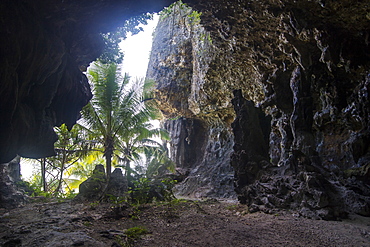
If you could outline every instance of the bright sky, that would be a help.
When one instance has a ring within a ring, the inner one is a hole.
[[[133,35],[128,35],[127,39],[122,42],[120,46],[124,53],[125,54],[123,64],[123,72],[128,73],[132,79],[139,78],[144,78],[146,74],[151,49],[152,41],[152,35],[159,19],[159,15],[155,14],[153,20],[149,20],[147,25],[140,25],[143,27],[144,31],[132,36]],[[30,163],[23,160],[21,163],[21,170],[22,178],[27,180],[32,177],[32,166]],[[31,163],[37,163],[36,161]]]
[[[132,36],[130,34],[120,45],[120,46],[124,53],[123,71],[129,74],[132,79],[136,78],[144,78],[146,74],[152,43],[152,35],[158,22],[159,16],[157,13],[152,20],[148,20],[148,25],[140,25],[143,27],[144,31]]]

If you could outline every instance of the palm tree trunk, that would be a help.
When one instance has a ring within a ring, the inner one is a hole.
[[[130,160],[126,157],[124,157],[125,171],[125,175],[128,182],[130,188],[132,186],[131,183],[132,182],[131,173]]]
[[[106,166],[107,180],[109,180],[111,173],[111,165],[112,153],[108,151],[105,155],[106,161]]]
[[[106,172],[107,180],[109,180],[111,173],[112,159],[114,147],[113,140],[113,138],[107,138],[105,145],[105,152],[106,164]]]

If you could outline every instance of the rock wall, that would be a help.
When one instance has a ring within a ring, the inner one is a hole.
[[[176,163],[179,172],[186,177],[176,188],[178,195],[194,197],[218,197],[235,198],[233,183],[233,170],[230,164],[230,157],[234,143],[232,131],[230,124],[233,118],[234,114],[229,102],[224,101],[222,97],[209,98],[205,91],[204,85],[210,85],[209,78],[206,74],[216,53],[208,32],[202,26],[196,12],[183,4],[175,4],[169,13],[162,15],[154,35],[152,50],[148,68],[147,77],[153,79],[157,82],[157,88],[156,99],[162,111],[167,118],[174,119],[166,122],[165,127],[170,131],[172,139],[171,144],[171,155]],[[221,93],[215,88],[206,88],[216,93]]]
[[[177,120],[167,121],[165,125],[166,129],[170,131],[171,135],[171,154],[177,166],[177,171],[184,180],[175,187],[175,194],[183,196],[199,198],[204,197],[235,198],[235,194],[233,188],[233,170],[229,163],[233,144],[233,137],[228,129],[223,128],[223,126],[213,126],[207,125],[203,120],[195,118],[181,118]]]
[[[190,174],[197,174],[204,181],[220,174],[217,170],[208,173],[196,172],[214,167],[223,167],[230,172],[230,163],[235,171],[235,189],[240,201],[249,205],[251,210],[271,211],[275,208],[297,209],[301,214],[309,217],[331,219],[344,216],[348,211],[370,216],[369,171],[370,152],[369,111],[370,54],[369,44],[370,24],[369,5],[360,1],[355,4],[351,1],[266,0],[262,1],[215,0],[203,2],[189,0],[190,10],[179,4],[160,19],[155,35],[148,76],[157,80],[157,99],[167,117],[185,117],[168,125],[174,136],[179,137],[174,143],[183,143],[187,136],[181,136],[180,121],[196,121],[202,123],[205,135],[197,137],[196,148],[176,147],[173,154],[180,167],[190,167]],[[182,191],[191,190],[206,196],[208,190],[196,184],[189,174],[189,179],[184,181]],[[215,158],[218,162],[204,162],[208,158],[217,156],[211,147],[221,144],[222,159]],[[222,142],[209,133],[224,133],[228,141]],[[188,164],[183,161],[184,157],[202,157],[203,161],[195,160]],[[187,124],[187,133],[196,132],[197,125]]]
[[[19,183],[21,181],[20,166],[19,161],[20,163],[20,157],[18,156],[11,161],[12,162],[0,164],[0,207],[13,207],[24,204],[27,200],[26,196],[25,196]]]

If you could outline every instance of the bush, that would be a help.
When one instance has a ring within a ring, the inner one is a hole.
[[[148,230],[146,228],[142,227],[133,227],[128,229],[124,232],[129,240],[135,240],[140,238],[142,234],[143,235],[144,235],[148,233]]]
[[[172,190],[174,185],[176,181],[171,179],[153,180],[147,178],[143,177],[133,181],[133,186],[128,190],[131,195],[131,199],[133,203],[139,204],[150,203],[154,201],[170,201],[175,199]]]

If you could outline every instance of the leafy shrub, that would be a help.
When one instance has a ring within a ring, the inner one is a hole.
[[[124,232],[129,240],[134,240],[138,239],[143,235],[147,234],[148,232],[148,230],[146,228],[142,227],[133,227],[128,229]]]
[[[138,204],[150,203],[154,201],[170,201],[175,199],[172,190],[174,185],[176,181],[171,179],[153,180],[149,180],[151,179],[145,177],[141,177],[133,182],[133,186],[129,190],[131,197],[132,202]]]

